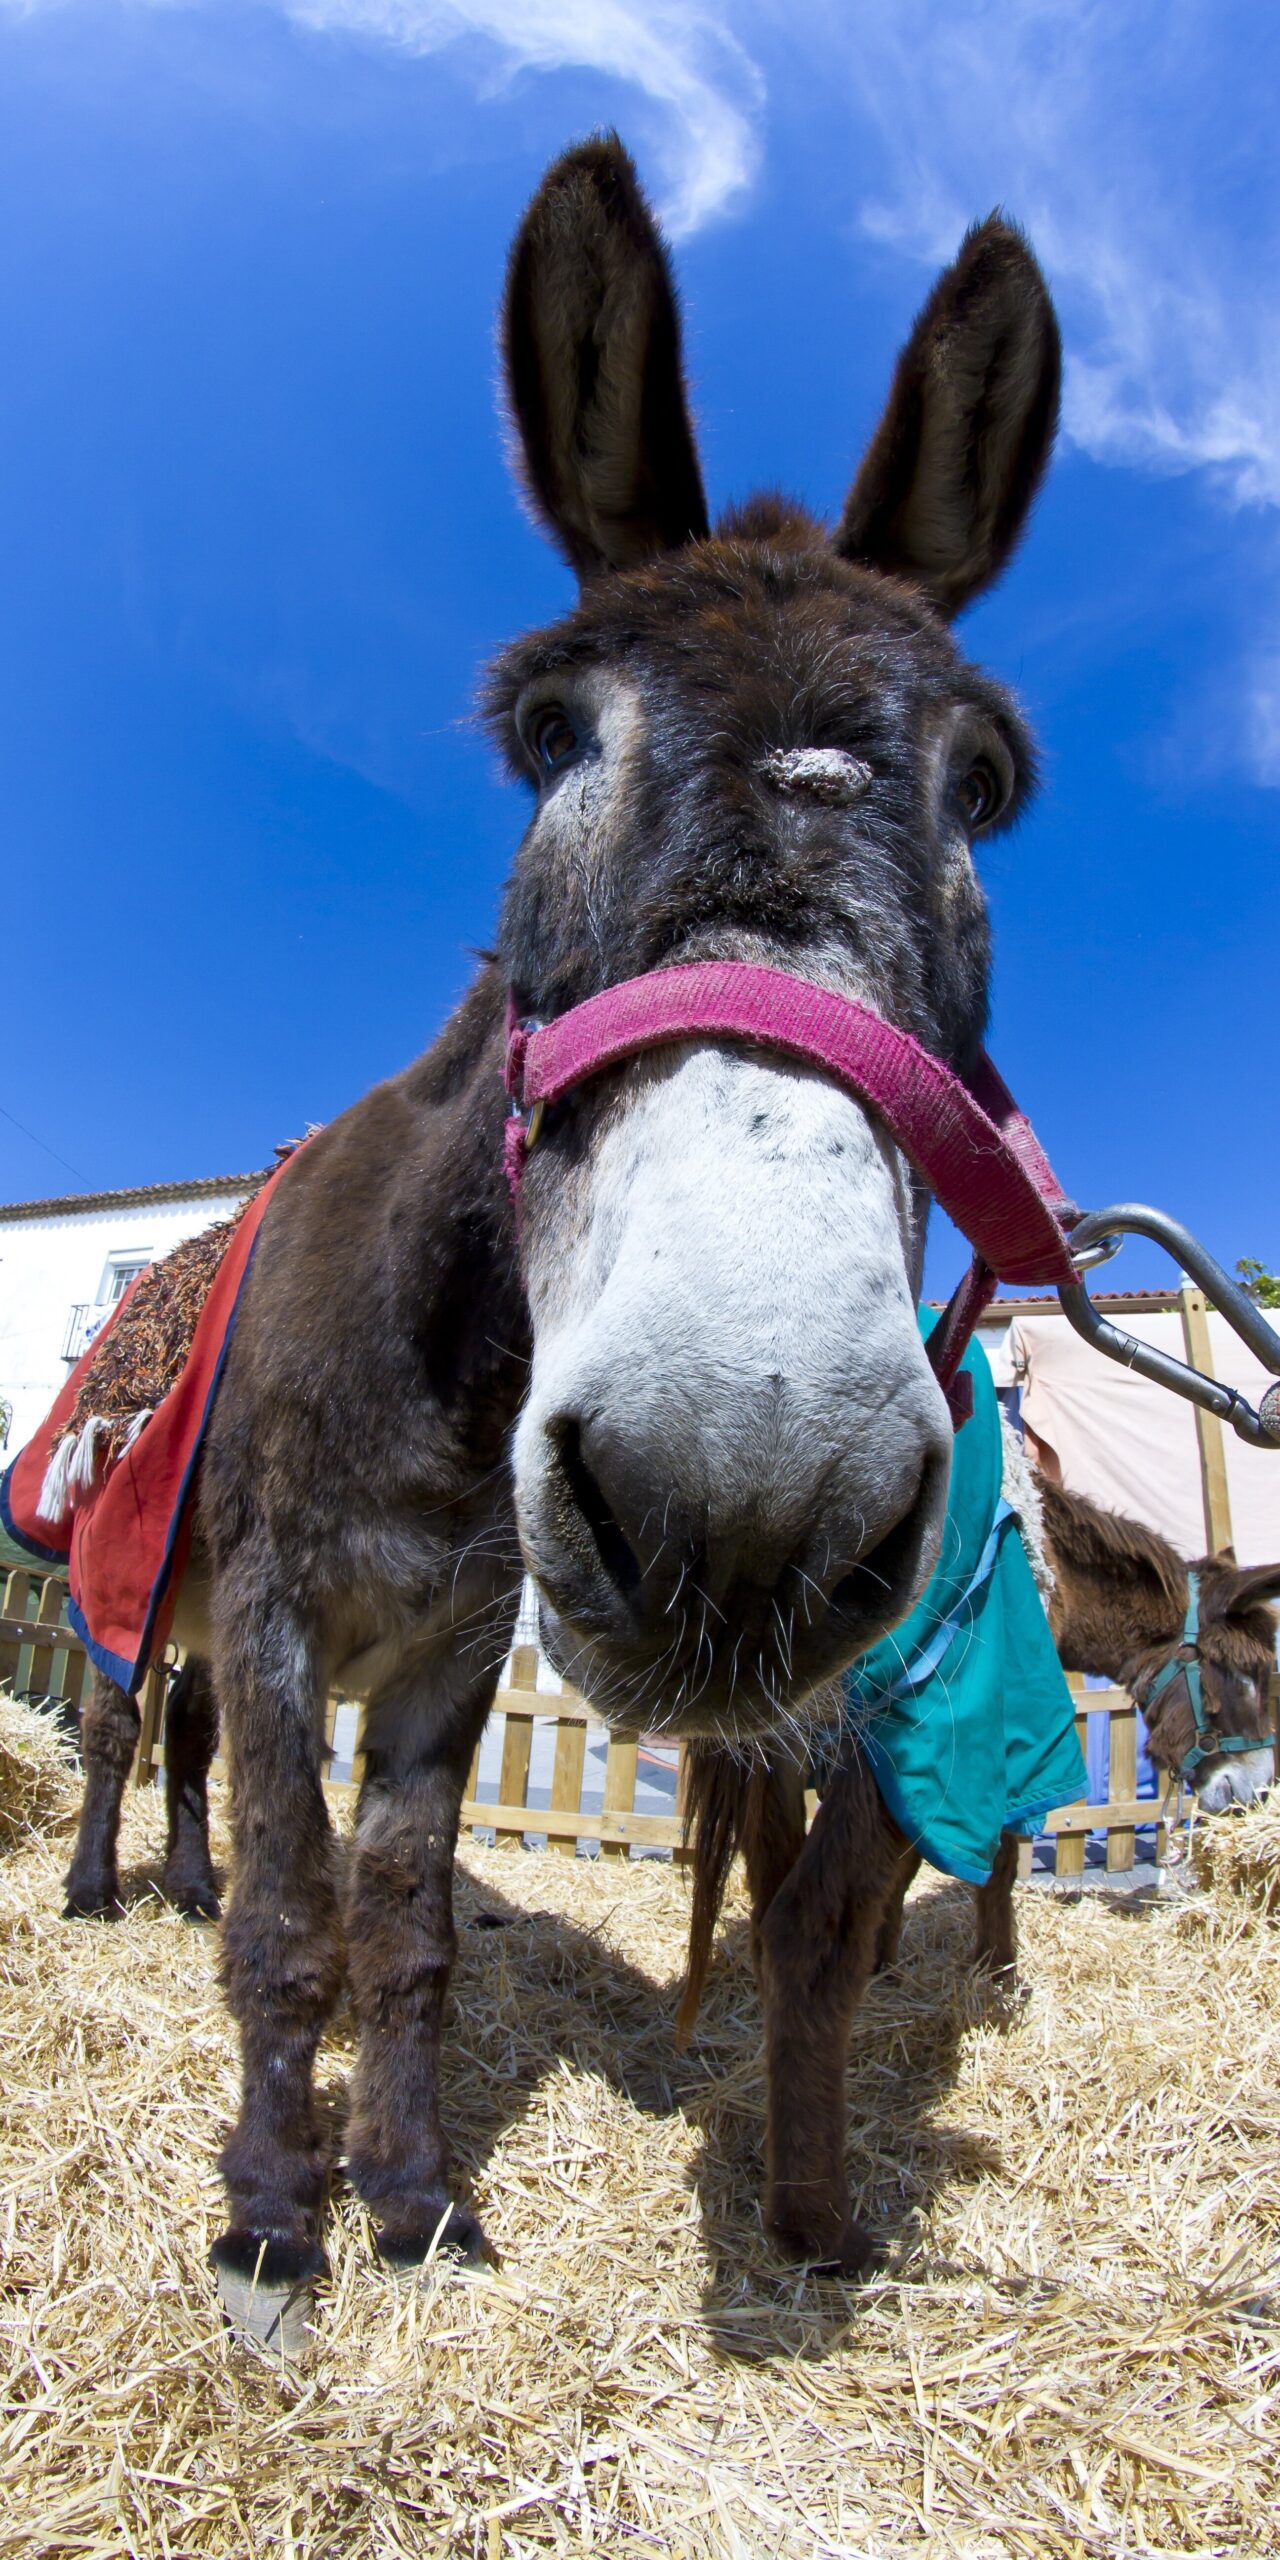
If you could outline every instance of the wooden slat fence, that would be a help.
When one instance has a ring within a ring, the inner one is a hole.
[[[87,1697],[92,1674],[83,1646],[68,1625],[67,1614],[69,1594],[64,1579],[35,1567],[9,1571],[0,1587],[0,1682],[20,1696],[64,1701],[78,1711]]]
[[[0,1581],[0,1684],[20,1697],[67,1708],[77,1717],[87,1700],[93,1676],[92,1663],[68,1619],[69,1590],[63,1576],[34,1564],[30,1569],[12,1569]],[[162,1727],[167,1670],[157,1665],[148,1675],[140,1695],[141,1728],[136,1783],[145,1784],[153,1773],[155,1752]]]
[[[614,1858],[663,1850],[682,1860],[683,1750],[662,1738],[608,1729],[578,1694],[539,1691],[537,1648],[522,1643],[512,1653],[508,1682],[497,1692],[493,1715],[501,1719],[497,1793],[492,1800],[480,1792],[481,1749],[473,1759],[461,1815],[464,1833],[545,1841],[551,1852],[573,1856],[581,1844]],[[1156,1848],[1163,1857],[1169,1828],[1185,1819],[1190,1800],[1178,1791],[1169,1802],[1137,1796],[1138,1723],[1131,1699],[1116,1687],[1086,1688],[1079,1675],[1070,1675],[1082,1749],[1089,1715],[1107,1717],[1108,1769],[1106,1801],[1070,1805],[1049,1815],[1045,1834],[1055,1842],[1055,1874],[1064,1882],[1084,1873],[1089,1834],[1106,1833],[1106,1868],[1122,1873],[1136,1864],[1136,1833],[1165,1813]],[[0,1586],[0,1682],[21,1696],[64,1702],[78,1712],[87,1697],[93,1669],[67,1620],[67,1588],[60,1576],[35,1568],[10,1572]],[[135,1783],[154,1783],[163,1765],[163,1705],[168,1672],[160,1666],[149,1675],[140,1699],[142,1719]],[[663,1793],[672,1792],[672,1811],[636,1811],[636,1794],[642,1770],[664,1775]],[[362,1775],[358,1739],[350,1777],[330,1783],[336,1795],[357,1790]],[[332,1747],[343,1700],[329,1700],[325,1736]],[[1280,1733],[1280,1677],[1272,1676],[1273,1718]],[[1033,1845],[1026,1843],[1019,1859],[1022,1873],[1030,1872]]]

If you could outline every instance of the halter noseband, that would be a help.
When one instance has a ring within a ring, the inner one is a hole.
[[[692,1039],[739,1041],[820,1069],[872,1109],[975,1251],[972,1263],[928,1340],[928,1353],[957,1425],[971,1408],[967,1378],[956,1373],[973,1328],[1000,1281],[1058,1289],[1079,1279],[1065,1233],[1076,1216],[1028,1123],[984,1052],[968,1084],[922,1045],[859,1002],[779,969],[738,962],[708,962],[663,969],[612,986],[545,1024],[520,1021],[509,997],[504,1083],[511,1103],[505,1150],[506,1171],[517,1203],[524,1162],[538,1135],[543,1112],[581,1082],[652,1049]]]
[[[1244,1752],[1266,1747],[1264,1738],[1220,1734],[1208,1740],[1210,1720],[1204,1704],[1202,1667],[1199,1654],[1199,1615],[1200,1575],[1195,1569],[1188,1568],[1189,1597],[1179,1649],[1134,1695],[1144,1715],[1181,1680],[1184,1684],[1197,1738],[1179,1765],[1179,1780],[1190,1781],[1203,1763],[1220,1753]]]

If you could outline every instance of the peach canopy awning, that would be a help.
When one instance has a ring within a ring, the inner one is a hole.
[[[1200,1555],[1208,1546],[1196,1409],[1165,1389],[1104,1358],[1077,1336],[1060,1313],[1017,1314],[1003,1337],[985,1327],[984,1340],[998,1383],[1019,1386],[1024,1425],[1057,1458],[1064,1483],[1161,1530],[1185,1555]],[[1223,1437],[1233,1541],[1241,1563],[1264,1563],[1280,1557],[1280,1451],[1255,1450],[1225,1427]],[[1207,1317],[1214,1374],[1257,1404],[1270,1379],[1222,1317],[1211,1311]],[[1116,1326],[1180,1359],[1187,1358],[1181,1314],[1175,1310],[1116,1313]]]

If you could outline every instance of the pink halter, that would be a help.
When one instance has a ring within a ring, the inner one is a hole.
[[[973,1262],[929,1339],[928,1354],[958,1424],[970,1408],[969,1380],[956,1374],[968,1339],[999,1281],[1054,1288],[1079,1280],[1064,1233],[1079,1213],[1063,1192],[1032,1130],[985,1054],[968,1086],[910,1035],[894,1027],[864,1005],[773,967],[718,961],[664,969],[613,986],[544,1025],[520,1024],[509,999],[505,1083],[512,1105],[504,1161],[517,1200],[524,1159],[536,1138],[543,1110],[587,1078],[653,1048],[691,1039],[740,1040],[822,1069],[871,1108],[975,1250]]]

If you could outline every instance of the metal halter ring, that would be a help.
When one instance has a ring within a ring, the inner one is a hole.
[[[1104,1265],[1113,1259],[1122,1248],[1124,1237],[1119,1233],[1104,1235],[1095,1243],[1076,1248],[1073,1230],[1071,1242],[1071,1259],[1077,1272],[1081,1274]]]
[[[545,1102],[540,1098],[526,1111],[518,1100],[512,1096],[509,1106],[509,1119],[520,1124],[524,1150],[527,1154],[536,1143],[541,1127],[545,1111]]]

